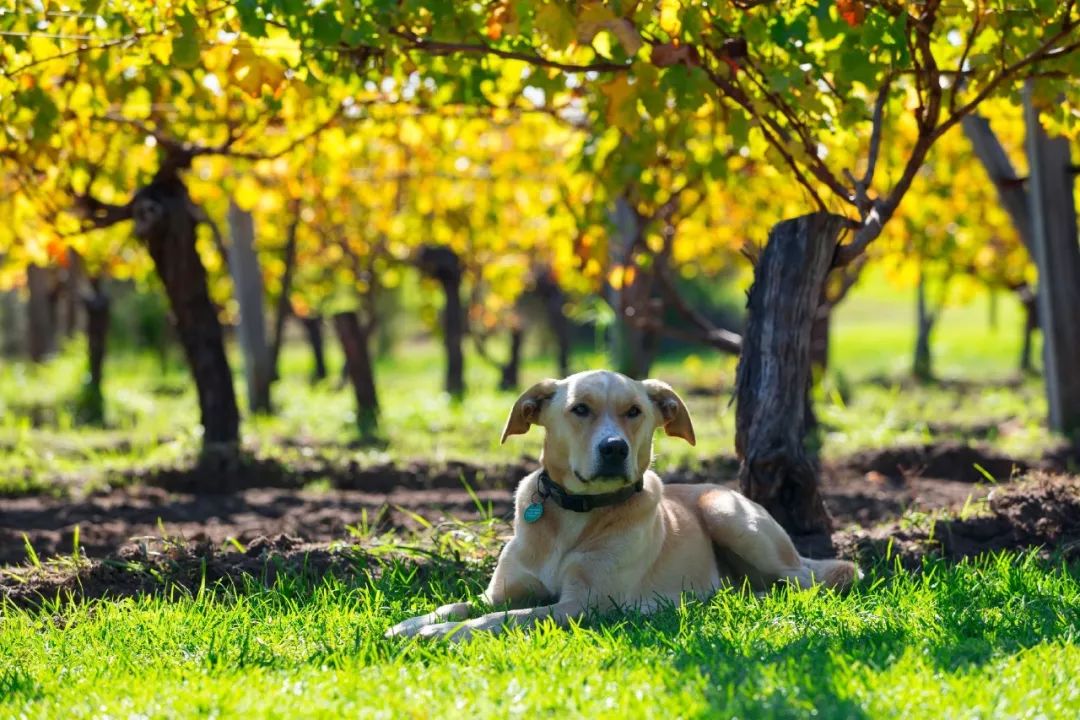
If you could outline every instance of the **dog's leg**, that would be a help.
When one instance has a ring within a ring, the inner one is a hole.
[[[426,626],[451,620],[465,620],[471,615],[473,608],[472,604],[468,602],[460,602],[441,606],[433,612],[411,618],[398,623],[385,632],[384,636],[388,638],[399,636],[410,636],[415,634],[421,629]]]
[[[488,587],[481,597],[480,607],[508,606],[514,609],[549,600],[551,596],[537,578],[522,568],[515,555],[515,546],[512,540],[504,549]],[[476,605],[466,602],[461,602],[442,606],[433,612],[403,621],[386,631],[385,637],[417,635],[423,628],[439,624],[456,625],[456,621],[466,620],[478,609]]]
[[[727,490],[716,490],[702,495],[699,501],[706,527],[714,542],[736,554],[764,575],[780,579],[790,579],[805,588],[817,583],[840,588],[849,586],[858,576],[857,568],[851,562],[836,560],[811,560],[800,556],[787,533],[763,507],[738,493]]]
[[[427,638],[440,637],[455,641],[467,640],[476,632],[484,631],[497,633],[508,627],[529,627],[542,619],[549,618],[561,626],[566,626],[570,620],[582,617],[586,609],[585,603],[575,600],[571,600],[538,607],[492,612],[464,622],[449,622],[424,626],[416,634]]]

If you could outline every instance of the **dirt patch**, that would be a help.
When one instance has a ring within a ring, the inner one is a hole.
[[[135,470],[119,474],[110,485],[146,485],[183,493],[216,493],[229,494],[252,488],[301,488],[314,480],[326,480],[334,488],[380,493],[388,493],[400,489],[410,490],[461,489],[463,481],[475,488],[491,489],[512,487],[523,476],[535,469],[536,461],[523,461],[516,464],[481,466],[465,462],[449,461],[442,463],[415,461],[403,464],[383,463],[362,466],[354,459],[343,460],[318,454],[286,463],[272,458],[264,458],[249,454],[222,453],[205,456],[192,465]]]
[[[47,564],[43,567],[0,571],[0,597],[19,606],[33,606],[56,599],[74,599],[115,598],[175,591],[193,593],[202,588],[215,592],[231,588],[244,588],[254,584],[270,588],[280,576],[314,586],[329,574],[348,582],[362,582],[370,573],[378,573],[385,564],[403,558],[400,554],[380,553],[376,556],[356,546],[339,544],[310,543],[282,534],[271,538],[262,536],[252,540],[243,551],[223,550],[210,543],[189,543],[159,539],[126,544],[107,559]],[[418,570],[412,582],[421,582],[433,571],[460,573],[466,565],[459,560],[432,555],[409,558]]]
[[[1023,460],[1008,456],[988,448],[949,441],[928,444],[879,449],[858,453],[838,463],[838,467],[857,474],[877,473],[891,479],[900,479],[911,476],[947,479],[965,483],[984,482],[989,478],[975,466],[980,466],[996,480],[1005,481],[1032,469],[1031,464]]]
[[[340,489],[314,490],[266,487],[243,489],[228,494],[180,492],[144,485],[113,489],[78,500],[38,496],[4,499],[0,522],[0,566],[26,562],[24,535],[41,558],[72,554],[76,530],[83,550],[91,558],[107,557],[132,538],[168,536],[220,546],[232,538],[244,544],[258,537],[284,533],[309,542],[326,542],[350,538],[350,527],[366,526],[378,530],[413,530],[423,525],[422,518],[435,523],[449,518],[468,521],[491,517],[508,519],[512,512],[512,488],[529,469],[522,466],[514,476],[479,475],[472,494],[458,482],[451,486],[449,472],[435,480],[417,477],[396,487],[384,480],[377,485],[385,490]],[[928,510],[959,507],[971,496],[978,497],[987,490],[966,484],[916,478],[890,480],[884,477],[827,474],[822,488],[838,529],[853,524],[866,525],[894,518],[911,509]],[[735,473],[730,461],[720,458],[701,471],[680,470],[664,475],[671,482],[726,481],[733,488]],[[485,483],[506,485],[502,487],[480,487]]]
[[[1080,477],[1060,476],[1039,473],[1012,485],[995,487],[985,500],[985,512],[981,506],[968,517],[949,516],[918,518],[890,522],[868,529],[854,529],[839,533],[833,537],[838,555],[868,561],[897,558],[907,567],[915,568],[929,555],[955,560],[988,552],[1036,547],[1057,548],[1067,557],[1080,557]]]
[[[310,491],[275,488],[248,489],[229,494],[172,493],[157,487],[121,488],[76,501],[36,496],[6,499],[0,519],[0,566],[27,562],[24,535],[41,558],[73,554],[77,527],[80,545],[90,559],[108,556],[132,538],[176,537],[189,542],[219,546],[233,539],[245,544],[259,537],[284,533],[313,543],[350,538],[350,527],[368,526],[377,530],[409,530],[421,526],[420,516],[435,521],[449,517],[470,521],[489,515],[502,518],[513,510],[510,490],[475,490],[475,498],[459,484],[455,490],[398,488],[384,493],[349,490]]]

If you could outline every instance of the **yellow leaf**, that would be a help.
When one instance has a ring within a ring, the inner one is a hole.
[[[679,12],[681,8],[680,0],[661,0],[660,5],[660,17],[659,22],[661,27],[668,35],[673,37],[678,35],[681,29],[681,22],[679,16]]]
[[[608,272],[608,283],[616,291],[621,290],[624,286],[626,272],[626,268],[622,265],[616,265]]]
[[[405,118],[401,123],[399,130],[399,139],[407,146],[412,147],[416,147],[422,144],[424,140],[424,134],[422,129],[418,123],[411,118]]]
[[[262,189],[257,181],[250,175],[244,175],[238,182],[234,191],[234,199],[238,207],[246,211],[250,211],[254,209],[258,203],[262,193]]]

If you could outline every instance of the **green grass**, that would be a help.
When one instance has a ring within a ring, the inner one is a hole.
[[[350,585],[329,577],[312,586],[288,576],[273,588],[68,605],[28,611],[5,608],[0,623],[0,717],[537,717],[793,717],[852,718],[1027,717],[1074,718],[1080,711],[1080,646],[1080,577],[1078,569],[1008,554],[950,567],[935,562],[916,575],[876,571],[852,594],[779,589],[762,599],[727,591],[706,602],[689,602],[647,618],[630,615],[591,619],[576,629],[541,628],[454,645],[382,639],[390,623],[450,598],[475,595],[484,579],[482,568],[434,573],[421,583],[408,565],[393,564]]]

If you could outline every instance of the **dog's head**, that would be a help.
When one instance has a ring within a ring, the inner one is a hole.
[[[511,411],[502,435],[503,443],[509,435],[526,433],[532,424],[543,426],[546,430],[543,457],[545,468],[571,492],[602,492],[636,482],[648,468],[652,458],[652,437],[656,428],[663,427],[668,435],[680,437],[695,445],[694,429],[685,404],[669,385],[658,380],[637,381],[609,370],[577,373],[563,380],[543,380],[521,395]]]

